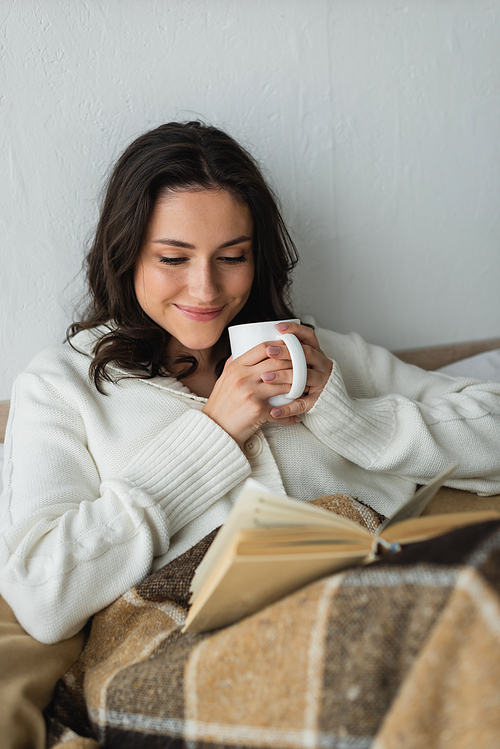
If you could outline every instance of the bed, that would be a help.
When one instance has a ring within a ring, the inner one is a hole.
[[[500,693],[497,676],[500,665],[500,515],[498,520],[457,530],[440,538],[413,545],[370,566],[327,576],[235,625],[211,633],[182,635],[179,631],[187,610],[190,578],[210,544],[215,532],[95,616],[88,626],[86,647],[78,661],[58,684],[53,701],[46,712],[49,747],[80,749],[99,747],[162,747],[198,749],[333,747],[341,749],[420,749],[465,749],[497,746],[500,733]],[[500,340],[396,353],[402,360],[428,368],[481,377],[487,366],[490,379],[500,380]],[[428,514],[480,508],[500,510],[500,497],[483,497],[443,488],[426,510]],[[9,404],[0,405],[0,433],[5,422]]]

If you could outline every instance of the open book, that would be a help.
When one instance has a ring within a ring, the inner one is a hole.
[[[356,522],[310,504],[272,493],[252,479],[248,479],[229,516],[196,571],[191,584],[191,607],[182,631],[203,632],[233,623],[324,575],[355,565],[379,559],[384,553],[395,553],[404,544],[424,540],[462,526],[498,518],[499,514],[494,511],[471,512],[417,517],[456,467],[452,467],[422,488],[390,518],[380,526],[375,536]]]

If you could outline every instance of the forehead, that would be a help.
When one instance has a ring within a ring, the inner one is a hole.
[[[199,235],[208,234],[214,237],[224,236],[224,241],[243,234],[252,235],[252,219],[248,206],[226,190],[181,190],[161,195],[156,202],[147,229],[147,236],[165,231],[182,233],[183,237],[175,237],[186,241]]]

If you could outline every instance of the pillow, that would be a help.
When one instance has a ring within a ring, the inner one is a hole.
[[[475,378],[483,380],[488,380],[500,383],[500,348],[495,350],[484,352],[453,363],[445,366],[437,370],[438,371],[456,377],[462,376]]]
[[[2,475],[3,471],[4,455],[4,444],[0,442],[0,492],[2,489]]]

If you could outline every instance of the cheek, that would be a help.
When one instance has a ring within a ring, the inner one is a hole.
[[[134,281],[136,294],[140,304],[142,300],[152,303],[163,300],[175,295],[182,286],[181,280],[178,276],[178,274],[174,277],[168,275],[163,268],[150,268],[141,265],[135,273]]]
[[[248,297],[250,293],[253,281],[254,275],[254,271],[253,267],[249,267],[244,269],[238,279],[237,283],[237,287],[239,295]]]

